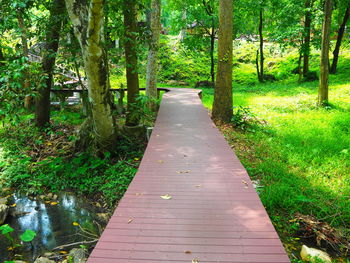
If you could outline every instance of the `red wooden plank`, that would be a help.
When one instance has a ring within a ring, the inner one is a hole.
[[[261,202],[247,173],[227,142],[212,122],[197,95],[197,91],[188,89],[172,89],[172,91],[164,95],[152,135],[138,171],[88,260],[89,263],[128,262],[132,263],[167,262],[190,262],[195,258],[202,262],[237,262],[283,263],[290,262],[274,228]],[[171,200],[162,200],[161,195],[171,195]]]

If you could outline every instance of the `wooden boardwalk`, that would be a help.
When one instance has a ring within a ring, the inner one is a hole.
[[[290,261],[270,220],[244,168],[208,115],[207,110],[203,107],[196,90],[184,89],[173,89],[164,95],[154,130],[137,174],[123,197],[89,259],[89,263],[127,262],[131,263],[172,262],[243,262],[285,263]]]

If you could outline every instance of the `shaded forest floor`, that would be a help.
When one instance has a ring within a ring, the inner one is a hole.
[[[147,143],[146,140],[135,140],[121,135],[113,153],[106,153],[101,157],[88,152],[82,152],[75,148],[74,144],[76,140],[76,130],[85,119],[80,108],[66,107],[64,111],[52,110],[51,126],[40,131],[33,123],[34,114],[24,111],[20,115],[20,119],[13,125],[7,124],[0,128],[0,185],[2,189],[10,188],[28,195],[36,195],[50,192],[57,193],[64,191],[72,191],[77,194],[82,194],[93,199],[99,200],[106,208],[113,207],[115,203],[123,194],[135,174]]]

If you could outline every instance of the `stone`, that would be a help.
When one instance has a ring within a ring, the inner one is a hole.
[[[302,260],[306,262],[315,263],[320,262],[320,260],[325,263],[332,263],[332,260],[328,254],[329,253],[324,252],[324,251],[313,248],[310,248],[305,245],[303,245],[300,253]]]
[[[85,249],[81,248],[74,248],[69,252],[69,256],[72,258],[72,262],[75,263],[85,263],[87,259],[86,258],[86,253]]]
[[[107,223],[109,221],[110,217],[108,213],[98,213],[96,214],[98,218],[98,219],[102,221],[103,222]]]
[[[45,252],[43,256],[47,258],[49,258],[55,255],[53,252],[46,252],[46,254]]]
[[[0,206],[2,204],[6,205],[8,201],[8,198],[6,197],[2,197],[4,198],[0,198]]]
[[[55,193],[52,198],[53,200],[57,200],[58,198],[58,197]]]
[[[47,196],[47,198],[52,199],[53,198],[53,194],[51,193],[50,192]]]
[[[9,211],[9,207],[8,206],[4,204],[0,204],[0,225],[3,224],[7,216]]]
[[[41,257],[37,258],[34,262],[35,263],[54,263],[56,262],[45,257]]]

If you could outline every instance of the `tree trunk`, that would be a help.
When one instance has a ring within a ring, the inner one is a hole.
[[[215,62],[214,58],[215,40],[215,34],[216,36],[215,29],[214,18],[212,15],[212,22],[210,38],[210,49],[211,67],[211,81],[214,86],[215,80]]]
[[[64,7],[64,0],[54,0],[50,8],[50,15],[48,25],[46,31],[46,37],[45,50],[43,56],[42,66],[43,72],[46,76],[44,85],[38,91],[38,95],[36,99],[36,107],[35,111],[36,125],[42,127],[49,124],[50,118],[50,91],[53,86],[54,82],[53,75],[56,58],[56,54],[58,50],[59,42],[59,38],[63,19]]]
[[[27,58],[28,59],[29,58],[29,54],[28,41],[27,42],[28,36],[28,31],[25,25],[24,18],[24,11],[21,7],[18,11],[17,15],[18,25],[21,31],[21,39],[23,56]],[[24,90],[27,92],[30,86],[29,73],[27,68],[24,72],[23,85]],[[26,109],[30,109],[32,102],[31,104],[32,99],[30,95],[26,95],[24,102],[24,106]]]
[[[226,122],[230,122],[232,117],[232,55],[233,27],[233,0],[219,0],[219,29],[218,52],[218,63],[217,76],[215,88],[212,116],[215,121]]]
[[[157,81],[158,59],[159,41],[160,37],[161,25],[160,19],[161,11],[161,0],[152,0],[151,7],[150,30],[151,28],[152,35],[150,43],[148,58],[147,70],[146,83],[146,95],[151,99],[150,106],[151,110],[155,110],[155,103],[154,103],[157,98]]]
[[[92,117],[87,120],[81,129],[82,139],[82,146],[85,146],[84,141],[89,139],[88,137],[92,135],[97,146],[100,150],[111,149],[116,138],[115,134],[115,130],[111,107],[110,85],[108,71],[108,65],[107,54],[104,48],[104,11],[103,9],[104,1],[98,0],[65,0],[68,13],[73,25],[75,33],[80,45],[82,52],[85,70],[87,78],[89,100],[91,104]],[[88,126],[91,122],[92,127]]]
[[[259,21],[259,29],[260,47],[260,73],[258,77],[259,81],[262,82],[264,81],[264,47],[263,30],[263,10],[261,6],[260,10]]]
[[[306,11],[305,12],[304,31],[303,51],[303,76],[305,77],[309,71],[309,60],[310,50],[311,30],[311,10],[313,2],[310,0],[306,0],[305,3],[305,7]]]
[[[137,112],[136,99],[139,94],[138,62],[137,51],[137,40],[136,36],[138,31],[137,20],[136,4],[136,0],[124,0],[124,15],[125,37],[126,77],[127,77],[127,107],[126,126],[138,126],[140,117]]]
[[[337,70],[338,59],[339,57],[339,53],[341,45],[345,30],[348,19],[349,21],[350,13],[350,3],[349,3],[345,12],[345,14],[342,22],[339,28],[338,33],[337,40],[335,48],[333,52],[333,58],[332,65],[330,71],[330,73],[335,74]]]
[[[318,103],[320,106],[324,106],[328,104],[328,88],[329,82],[328,84],[329,78],[329,54],[330,40],[331,20],[332,14],[333,0],[325,0],[324,11],[324,18],[322,32],[321,54],[320,67],[320,80],[318,94]]]
[[[5,62],[5,58],[3,53],[1,43],[0,46],[0,66],[4,66],[5,65],[4,60]]]
[[[186,36],[187,30],[187,29],[186,25],[184,25],[181,30],[179,35],[180,41],[181,42],[183,42]],[[185,23],[186,22],[187,14],[185,9],[182,14],[182,21]]]

